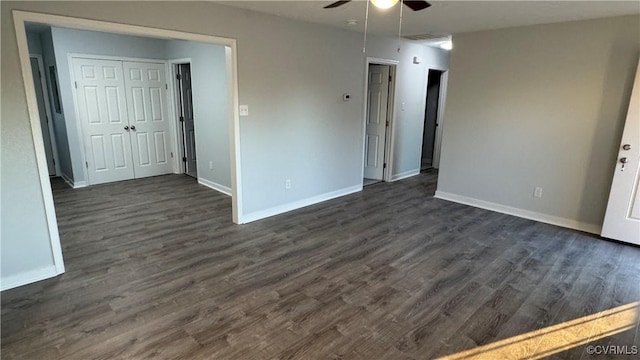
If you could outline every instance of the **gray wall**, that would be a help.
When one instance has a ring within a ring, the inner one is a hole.
[[[0,224],[0,245],[1,249],[0,266],[1,282],[7,281],[10,277],[54,266],[38,173],[30,125],[28,119],[24,89],[13,29],[13,23],[3,12],[0,35],[2,43],[1,80],[0,135]],[[7,44],[12,44],[12,49],[8,51]]]
[[[166,41],[165,59],[191,58],[191,66],[194,120],[197,146],[196,150],[198,177],[231,188],[230,165],[229,123],[228,95],[225,50],[225,46],[175,40]],[[213,162],[213,171],[209,167],[209,161]]]
[[[399,114],[396,124],[393,174],[405,172],[419,167],[426,77],[426,69],[433,63],[446,64],[447,60],[441,51],[403,42],[398,54],[398,40],[370,37],[366,54],[362,54],[362,34],[222,6],[207,2],[4,2],[0,3],[2,13],[2,158],[2,261],[5,268],[5,256],[12,256],[16,259],[32,256],[35,247],[48,247],[48,239],[22,80],[11,10],[16,9],[163,28],[235,38],[238,46],[239,104],[249,104],[251,116],[240,118],[240,129],[244,210],[248,212],[259,211],[359,185],[361,181],[363,141],[363,99],[366,56],[399,59],[396,105]],[[8,267],[1,277],[13,275],[31,266],[20,262],[18,266]],[[425,60],[420,66],[411,63],[412,56],[422,56]],[[346,91],[353,95],[351,102],[342,102],[342,95]],[[64,109],[73,109],[72,99],[67,98],[63,103]],[[285,190],[284,179],[292,179],[292,189]],[[40,243],[29,245],[23,240],[25,236]],[[401,101],[406,103],[404,113],[399,110]],[[189,21],[176,21],[177,14]],[[60,76],[65,65],[58,64]],[[83,49],[94,53],[102,49]],[[6,253],[5,248],[16,248]]]
[[[640,21],[638,16],[623,17],[496,30],[456,35],[451,60],[438,190],[565,219],[597,227],[602,223],[640,48]],[[543,187],[543,199],[533,198],[534,186]]]
[[[51,29],[49,29],[40,33],[43,55],[43,59],[47,81],[49,100],[53,122],[54,136],[56,140],[57,150],[58,154],[59,166],[61,173],[60,175],[70,180],[74,179],[71,159],[71,155],[69,151],[68,138],[64,114],[64,109],[61,103],[61,112],[56,112],[53,95],[54,93],[52,85],[50,67],[53,66],[58,74],[59,70],[56,64],[56,58]],[[58,79],[58,90],[60,88]]]
[[[76,117],[68,54],[73,53],[96,55],[132,57],[150,59],[164,59],[164,40],[78,30],[55,27],[51,29],[53,38],[60,90],[60,94],[68,140],[68,152],[70,156],[73,171],[72,178],[75,184],[87,181],[84,171],[85,166],[82,156],[83,141],[79,131],[79,124]]]
[[[41,35],[37,32],[31,31],[27,31],[27,37],[29,53],[32,54],[37,54],[41,55],[43,51],[40,36]]]

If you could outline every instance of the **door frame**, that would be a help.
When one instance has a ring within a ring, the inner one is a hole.
[[[47,84],[46,75],[43,58],[41,54],[30,54],[30,59],[34,58],[37,60],[40,73],[41,74],[40,81],[43,93],[44,102],[46,115],[49,120],[47,123],[51,145],[52,157],[54,162],[55,174],[58,177],[61,173],[58,152],[57,144],[54,131],[53,124],[53,117],[51,113],[51,110],[49,98],[49,93]]]
[[[175,124],[174,131],[176,133],[174,145],[175,146],[177,155],[174,170],[175,174],[181,174],[185,173],[181,159],[185,156],[184,149],[181,145],[181,141],[185,141],[182,134],[182,124],[178,121],[179,105],[177,98],[179,96],[178,85],[176,77],[176,65],[181,64],[188,64],[192,65],[192,61],[190,57],[186,58],[173,59],[167,60],[169,76],[169,85],[168,94],[171,98],[170,105],[171,103],[172,112]]]
[[[396,114],[395,107],[395,99],[397,79],[397,66],[400,62],[396,60],[371,57],[366,57],[365,62],[364,87],[363,108],[362,137],[363,142],[362,147],[361,177],[361,186],[364,187],[364,168],[366,159],[365,148],[366,128],[368,103],[369,77],[369,65],[388,65],[390,69],[390,73],[392,80],[389,89],[387,113],[387,117],[389,124],[385,130],[385,143],[383,161],[387,165],[383,170],[383,176],[382,180],[386,182],[390,182],[392,177],[394,140],[393,136],[394,132]]]
[[[165,67],[165,78],[170,75],[167,69],[167,60],[154,59],[100,55],[80,53],[67,53],[67,60],[69,67],[71,83],[75,84],[77,80],[75,77],[75,72],[73,66],[75,59],[108,60],[108,61],[137,62],[163,64]],[[87,162],[87,155],[86,130],[80,117],[79,109],[79,105],[77,101],[77,88],[72,85],[72,90],[74,109],[76,121],[76,132],[82,142],[80,149],[80,153],[83,163]],[[90,186],[91,184],[87,166],[82,166],[83,174],[86,182],[86,186]],[[168,111],[167,115],[171,117],[170,121],[175,118],[172,106],[167,106]],[[171,143],[174,143],[175,136],[173,126],[172,126],[170,135],[172,139]],[[174,164],[172,167],[175,173],[175,160],[178,159],[174,157]],[[167,89],[167,96],[169,96],[169,89]]]
[[[39,114],[32,73],[25,25],[29,22],[76,29],[98,31],[155,38],[177,39],[217,44],[225,46],[226,63],[229,94],[229,107],[230,167],[232,194],[232,218],[234,223],[243,223],[241,165],[238,102],[239,93],[238,86],[237,43],[235,39],[142,26],[64,16],[17,10],[13,10],[14,29],[16,33],[16,38],[29,119],[36,158],[36,162],[49,234],[52,255],[56,273],[42,277],[45,278],[62,274],[65,270],[50,180],[49,179]]]
[[[428,80],[429,70],[437,70],[442,72],[440,79],[440,85],[438,103],[438,109],[436,117],[436,132],[434,140],[434,144],[432,164],[433,168],[438,169],[440,161],[442,140],[444,123],[444,111],[446,102],[446,98],[448,79],[449,69],[430,66],[425,71],[425,77],[426,81],[423,96],[423,100],[424,102],[422,108],[426,111],[428,86],[429,86]],[[422,146],[424,139],[424,126],[425,122],[423,118],[421,128],[422,140],[419,144]],[[422,158],[422,147],[421,149],[417,167],[420,171],[422,164],[421,162]]]

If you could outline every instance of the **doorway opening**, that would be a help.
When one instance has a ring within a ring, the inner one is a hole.
[[[435,69],[428,69],[426,99],[421,157],[420,171],[425,171],[433,168],[437,169],[439,166],[439,132],[441,103],[442,83],[444,71]]]
[[[49,97],[49,93],[43,59],[41,54],[30,54],[30,60],[39,115],[46,160],[49,177],[55,177],[60,173],[56,138],[55,138],[53,126],[53,118],[51,112]]]
[[[369,61],[367,68],[365,124],[364,139],[363,187],[388,180],[390,164],[391,130],[395,89],[395,75],[396,63]]]
[[[227,127],[228,131],[221,132],[231,137],[226,159],[222,159],[220,169],[228,169],[229,185],[224,189],[230,196],[233,223],[242,223],[241,190],[239,159],[239,117],[236,104],[238,95],[236,41],[232,39],[139,26],[20,11],[14,11],[13,16],[19,55],[38,172],[54,265],[29,279],[19,278],[2,284],[2,290],[41,280],[61,274],[65,271],[52,187],[57,185],[66,186],[65,182],[75,188],[87,186],[86,153],[83,145],[84,137],[78,122],[71,124],[70,119],[80,119],[75,93],[81,82],[75,83],[74,69],[71,65],[74,55],[91,54],[109,60],[114,56],[121,57],[122,62],[140,58],[155,60],[165,58],[122,54],[118,55],[103,54],[103,50],[115,48],[114,46],[100,46],[94,41],[69,41],[58,44],[61,51],[53,51],[54,43],[51,28],[87,33],[92,32],[114,36],[134,37],[164,42],[152,47],[140,46],[119,46],[126,51],[153,50],[160,52],[175,51],[166,57],[178,58],[183,45],[196,44],[210,48],[214,46],[219,55],[221,66],[215,68],[222,74],[219,82],[225,84],[224,95],[219,97],[217,108],[225,111],[218,117],[222,126]],[[37,99],[38,75],[31,60],[31,54],[41,54],[44,64],[44,76],[49,86],[48,110],[52,117],[48,123],[53,125],[53,139],[57,144],[56,175],[62,179],[50,180],[43,127],[47,120],[42,121]],[[125,112],[116,112],[117,104],[99,97],[100,93],[89,89],[86,95],[95,95],[93,105],[100,104],[101,114],[107,114],[108,121],[117,122]],[[158,109],[162,109],[161,102],[155,100],[153,108],[139,108],[137,114],[158,114]],[[124,98],[126,94],[115,87],[106,87],[112,99]],[[119,70],[109,71],[103,69],[102,76],[111,78]],[[155,89],[151,96],[166,103],[167,97],[157,96]],[[84,179],[65,178],[65,174],[77,174]],[[76,45],[95,48],[75,50],[68,48]],[[178,160],[169,152],[169,158],[174,157],[174,171],[178,171]],[[150,76],[160,75],[160,70],[145,72]],[[90,77],[92,68],[84,68],[86,77]],[[122,153],[115,151],[110,154],[121,158]],[[112,144],[122,137],[111,136]],[[168,84],[163,84],[160,89],[169,90]],[[175,47],[163,46],[172,41]],[[174,113],[175,108],[170,105],[169,113]],[[131,76],[136,75],[137,71],[128,71]],[[72,142],[76,151],[70,153]],[[118,124],[119,128],[125,130],[123,124]],[[198,183],[208,186],[199,179]],[[172,136],[175,142],[175,129]],[[97,118],[88,119],[95,122]],[[178,147],[172,144],[173,150]],[[59,132],[65,136],[57,136]]]
[[[182,165],[182,171],[187,175],[197,178],[196,143],[192,96],[191,67],[191,63],[176,63],[174,67],[176,86],[175,92],[177,113],[179,121],[180,135],[180,146]]]

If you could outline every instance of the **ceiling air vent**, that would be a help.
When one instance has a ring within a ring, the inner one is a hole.
[[[428,34],[408,35],[402,36],[405,38],[409,40],[419,41],[432,40],[447,38],[448,38],[448,35],[444,34],[432,34],[426,33]]]

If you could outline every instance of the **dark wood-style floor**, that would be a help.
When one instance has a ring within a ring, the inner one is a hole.
[[[587,234],[432,198],[437,176],[432,172],[398,182],[370,185],[362,192],[240,227],[231,223],[230,198],[202,186],[187,176],[171,175],[73,190],[54,182],[55,201],[67,272],[60,277],[2,292],[2,359],[425,359],[454,354],[640,300],[640,250]],[[639,345],[638,323],[626,330],[591,343],[602,345]],[[589,358],[584,344],[549,356],[565,359]]]

